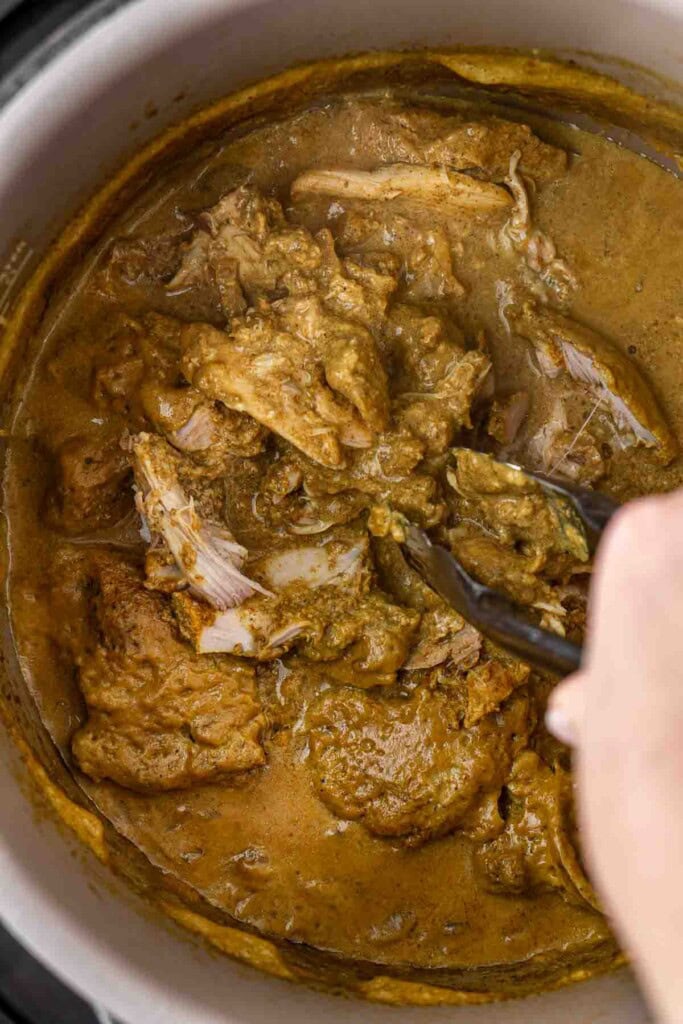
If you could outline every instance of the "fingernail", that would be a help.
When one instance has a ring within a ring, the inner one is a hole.
[[[546,711],[545,718],[545,723],[548,730],[558,739],[565,744],[573,746],[576,745],[577,739],[576,723],[559,703],[549,705]]]

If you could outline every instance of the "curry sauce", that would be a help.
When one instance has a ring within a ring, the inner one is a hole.
[[[581,862],[568,753],[543,727],[544,707],[554,681],[496,647],[431,591],[402,555],[401,522],[416,522],[449,547],[475,577],[511,596],[539,623],[577,641],[582,637],[592,562],[527,478],[500,468],[501,459],[606,491],[620,500],[680,483],[676,441],[681,433],[681,183],[645,157],[570,125],[474,99],[443,98],[396,84],[329,95],[192,145],[156,174],[111,218],[91,254],[51,293],[39,332],[44,341],[15,404],[5,482],[12,557],[10,600],[16,649],[50,734],[93,806],[159,870],[197,894],[216,919],[272,940],[288,953],[295,976],[361,991],[377,973],[476,994],[524,992],[615,964],[620,956]]]

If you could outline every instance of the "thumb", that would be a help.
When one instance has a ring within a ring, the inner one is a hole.
[[[557,739],[569,745],[574,746],[578,743],[584,711],[584,700],[586,680],[585,672],[579,672],[569,677],[558,685],[553,691],[550,696],[546,713],[546,725],[549,731],[555,735]]]

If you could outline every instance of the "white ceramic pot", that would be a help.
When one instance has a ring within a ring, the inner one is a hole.
[[[371,48],[463,43],[522,46],[609,54],[637,62],[673,77],[680,76],[683,33],[683,0],[428,0],[235,0],[101,0],[63,30],[51,35],[0,89],[0,225],[0,328],[4,301],[81,198],[91,192],[129,151],[195,106],[299,60]],[[484,1024],[641,1024],[647,1017],[632,983],[624,972],[529,1001],[475,1008],[394,1009],[339,1000],[276,981],[211,954],[147,914],[99,865],[73,856],[74,844],[48,821],[38,821],[22,787],[21,765],[0,731],[0,917],[38,958],[83,994],[106,1005],[128,1024],[249,1024],[274,1021],[290,1024],[304,1020],[379,1022],[432,1024],[453,1019]]]

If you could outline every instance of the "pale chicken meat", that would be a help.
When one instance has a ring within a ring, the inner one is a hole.
[[[157,436],[142,434],[132,439],[131,444],[137,491],[136,504],[143,521],[143,528],[153,543],[162,542],[167,550],[169,564],[175,564],[179,581],[215,608],[226,609],[240,603],[256,592],[269,593],[261,585],[249,579],[241,572],[247,553],[223,524],[203,520],[197,511],[192,497],[186,494],[179,480],[177,462],[169,445]],[[157,560],[152,580],[156,579],[159,565]]]
[[[405,665],[419,621],[419,614],[394,604],[378,590],[357,593],[341,587],[343,576],[327,584],[285,587],[275,598],[251,598],[238,607],[222,612],[215,612],[184,594],[174,595],[174,606],[181,630],[199,653],[230,653],[259,660],[271,660],[294,648],[310,661],[319,663],[327,677],[338,682],[362,688],[393,685],[398,671]]]
[[[406,163],[386,165],[369,172],[342,168],[314,170],[306,172],[296,179],[292,186],[293,198],[309,193],[372,202],[387,202],[398,200],[423,206],[432,206],[446,213],[450,211],[469,211],[477,213],[497,212],[511,206],[510,194],[499,186],[440,167],[421,166]]]

